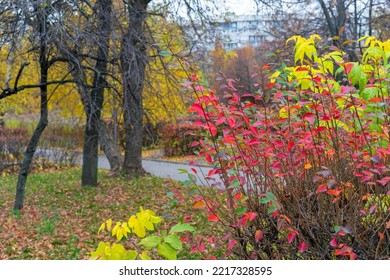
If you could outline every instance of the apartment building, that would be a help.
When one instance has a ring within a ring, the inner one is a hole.
[[[221,40],[226,50],[230,50],[244,47],[246,45],[257,46],[266,40],[271,40],[272,36],[269,35],[267,31],[271,23],[270,19],[263,17],[259,15],[242,15],[240,16],[235,16],[226,21],[216,23],[216,27],[215,33]],[[274,20],[272,23],[275,24]]]

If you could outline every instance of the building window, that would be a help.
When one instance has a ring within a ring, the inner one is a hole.
[[[231,22],[230,25],[230,27],[232,31],[236,31],[237,29],[237,22]]]
[[[265,36],[263,35],[260,35],[256,36],[256,42],[258,43],[266,41],[265,40]]]
[[[230,50],[236,49],[238,48],[238,44],[236,43],[227,43],[225,46],[227,50],[228,51],[232,51]]]
[[[256,42],[256,36],[249,36],[249,42],[253,43]]]

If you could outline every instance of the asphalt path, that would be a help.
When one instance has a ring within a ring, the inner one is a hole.
[[[199,176],[198,180],[204,180],[204,176],[206,176],[211,168],[206,166],[191,166],[187,164],[183,163],[179,163],[166,161],[156,160],[151,160],[143,159],[142,164],[145,171],[155,176],[163,178],[170,178],[176,181],[184,181],[188,179],[188,175],[180,171],[180,169],[184,169],[190,171],[191,168],[194,168]],[[109,162],[105,156],[99,156],[98,167],[104,169],[110,169]]]
[[[170,178],[176,181],[184,181],[188,179],[188,175],[180,171],[180,169],[184,169],[191,172],[191,168],[195,169],[197,173],[198,177],[198,184],[204,184],[205,182],[204,178],[208,173],[211,167],[203,166],[194,166],[183,163],[179,163],[166,161],[156,160],[143,159],[142,164],[145,171],[155,176],[163,178]],[[35,157],[41,157],[49,159],[55,161],[61,157],[64,153],[57,150],[37,149]],[[99,155],[98,168],[105,169],[110,169],[109,163],[107,159],[104,155]],[[79,164],[83,163],[82,162],[82,155],[78,154],[75,161]]]

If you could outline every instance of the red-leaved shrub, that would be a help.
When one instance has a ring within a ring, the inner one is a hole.
[[[344,52],[335,48],[318,56],[316,46],[319,41],[319,36],[313,36],[308,39],[293,37],[296,42],[296,60],[300,65],[289,67],[283,65],[276,72],[270,73],[266,64],[257,75],[267,83],[258,83],[258,92],[239,95],[234,80],[226,80],[226,89],[224,103],[212,92],[199,87],[195,78],[183,84],[198,97],[189,110],[200,117],[193,124],[205,132],[206,136],[191,145],[200,147],[202,156],[215,167],[207,174],[206,180],[210,189],[200,188],[204,207],[208,212],[209,221],[219,223],[225,228],[225,232],[226,246],[222,258],[233,257],[245,259],[388,259],[390,255],[390,203],[389,88],[388,58],[390,51],[390,42],[381,43],[369,37],[362,63],[347,62]],[[189,175],[189,182],[197,184],[195,169]],[[265,100],[264,90],[272,91],[273,95],[270,101]],[[213,259],[211,244],[207,250]]]

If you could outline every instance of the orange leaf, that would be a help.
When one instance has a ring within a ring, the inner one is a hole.
[[[307,170],[307,169],[311,169],[312,167],[312,166],[309,162],[305,164],[304,168]]]
[[[204,200],[200,200],[200,201],[195,202],[193,207],[195,208],[193,209],[202,209],[206,207],[206,204]]]
[[[256,230],[255,235],[255,240],[257,244],[262,238],[263,238],[264,234],[261,230]]]

